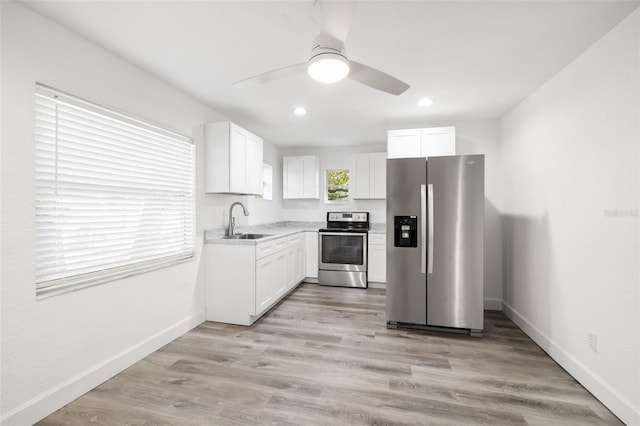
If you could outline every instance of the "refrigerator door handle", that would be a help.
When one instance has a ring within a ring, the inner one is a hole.
[[[434,195],[433,184],[428,184],[428,249],[427,247],[428,262],[427,273],[432,274],[433,272],[434,246]],[[424,227],[423,230],[424,233]]]
[[[426,196],[426,187],[425,183],[420,185],[421,197],[421,222],[420,226],[421,230],[421,273],[426,273],[426,248],[427,244],[426,237],[426,214],[427,210],[426,203],[427,203]]]

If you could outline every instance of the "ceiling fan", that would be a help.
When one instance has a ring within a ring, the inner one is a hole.
[[[322,10],[321,31],[313,40],[310,58],[307,62],[293,65],[260,74],[234,83],[234,87],[247,87],[262,84],[292,75],[307,71],[313,79],[326,83],[330,83],[339,81],[346,77],[365,85],[397,96],[408,89],[409,85],[383,72],[363,64],[348,59],[345,52],[344,43],[349,32],[355,7],[355,1],[325,1],[321,3]]]

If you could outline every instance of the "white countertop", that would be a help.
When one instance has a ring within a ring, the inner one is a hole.
[[[224,239],[223,237],[225,232],[224,228],[205,230],[204,240],[205,244],[255,245],[255,244],[302,232],[316,232],[320,229],[326,227],[326,222],[315,222],[285,221],[265,224],[245,226],[237,226],[234,231],[237,234],[244,234],[248,233],[261,234],[267,234],[268,236],[255,240],[231,239]],[[384,234],[386,231],[386,224],[372,223],[369,232],[372,233]]]
[[[237,226],[233,233],[240,234],[252,233],[257,234],[267,234],[268,236],[255,240],[227,239],[223,238],[225,230],[224,228],[205,230],[204,243],[209,244],[213,243],[218,244],[247,245],[254,245],[259,242],[263,242],[306,231],[315,232],[327,225],[323,222],[307,222],[288,221],[284,222],[278,222],[265,224],[245,226]]]

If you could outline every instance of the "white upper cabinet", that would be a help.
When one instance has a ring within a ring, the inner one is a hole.
[[[283,157],[283,199],[319,199],[319,156],[308,155],[306,156],[297,156]]]
[[[441,127],[417,129],[395,130],[388,131],[388,158],[426,157],[437,156],[455,155],[455,126],[449,126],[447,127]]]
[[[247,188],[249,194],[263,195],[263,140],[259,137],[249,132],[246,141],[246,154],[245,158],[246,170]]]
[[[350,197],[353,199],[364,199],[369,198],[370,174],[370,154],[352,154],[351,157],[349,173],[349,185]]]
[[[388,158],[397,158],[420,157],[420,129],[406,129],[402,130],[388,130]]]
[[[386,199],[386,173],[387,169],[386,166],[387,154],[383,152],[381,153],[374,153],[370,154],[370,199]]]
[[[263,188],[262,180],[263,158],[263,142],[261,138],[242,128],[233,123],[228,122],[210,123],[205,124],[205,193],[225,193],[261,195]]]
[[[247,165],[246,158],[247,154],[248,134],[241,128],[229,122],[229,130],[230,134],[229,141],[229,178],[228,189],[226,192],[239,193],[248,193]],[[225,143],[219,140],[211,141],[207,138],[207,144],[214,143]],[[225,182],[224,189],[227,187]],[[222,190],[220,192],[226,191]]]
[[[301,166],[302,166],[299,157],[283,157],[283,199],[292,198],[296,198],[303,192],[300,186]]]
[[[421,129],[421,140],[420,142],[421,156],[425,157],[455,155],[455,127],[452,126],[448,127],[427,128]]]
[[[386,163],[387,153],[377,153],[352,154],[351,158],[350,175],[349,179],[350,183],[350,195],[352,199],[386,199]]]

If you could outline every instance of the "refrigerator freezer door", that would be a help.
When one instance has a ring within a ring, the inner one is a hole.
[[[430,157],[427,166],[427,180],[433,191],[433,254],[433,268],[432,273],[427,274],[427,325],[482,330],[483,324],[484,194],[484,155]]]
[[[388,321],[415,324],[426,325],[426,274],[421,272],[422,253],[425,249],[422,237],[413,239],[411,234],[407,234],[405,239],[401,234],[396,239],[395,232],[417,232],[416,236],[421,234],[422,226],[421,185],[426,185],[426,162],[424,158],[409,158],[405,159],[387,159],[387,263],[386,304]],[[400,244],[408,238],[411,240],[411,244]],[[397,221],[395,217],[404,217]]]

